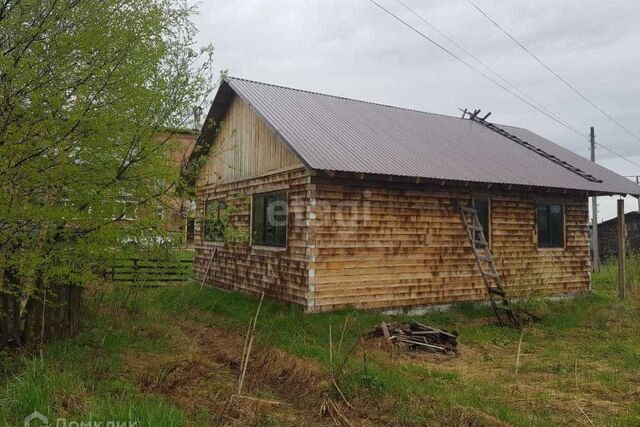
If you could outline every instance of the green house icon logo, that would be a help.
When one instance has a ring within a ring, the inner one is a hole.
[[[49,426],[49,422],[47,417],[37,411],[35,411],[30,414],[24,419],[24,427],[45,427]]]

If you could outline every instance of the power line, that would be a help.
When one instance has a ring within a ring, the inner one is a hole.
[[[571,126],[566,124],[527,100],[492,78],[482,71],[463,59],[459,57],[448,49],[432,39],[428,36],[414,27],[410,24],[381,5],[374,0],[368,0],[373,4],[404,25],[434,45],[465,65],[469,68],[478,73],[490,81],[515,97],[519,99],[546,116],[568,129],[586,139],[586,136]]]
[[[596,146],[597,145],[603,148],[611,153],[636,166],[640,167],[640,164],[622,155],[608,147],[600,143],[596,142]]]
[[[495,26],[535,60],[563,83],[596,109],[614,123],[627,132],[627,133],[640,141],[640,137],[631,131],[617,120],[597,105],[566,80],[547,65],[537,56],[501,26],[478,6],[470,0],[465,0],[471,5]]]
[[[416,12],[401,0],[395,0],[412,14],[455,46],[461,51],[473,59],[479,64],[502,81],[513,88],[533,103],[537,104],[542,109],[563,123],[565,127],[572,128],[573,131],[588,139],[587,135],[577,131],[575,126],[573,126],[546,107],[540,102],[533,98],[521,89],[514,83],[508,80],[482,61],[468,50],[439,29]]]
[[[566,125],[566,127],[572,127],[575,131],[575,126],[573,126],[546,107],[539,101],[536,100],[520,88],[514,83],[508,80],[496,71],[490,67],[473,54],[466,49],[450,37],[420,15],[401,0],[395,0],[399,3],[412,14],[427,25],[430,28],[439,34],[460,50],[469,56],[496,77],[513,88],[530,101],[539,106],[539,107],[555,117]],[[586,134],[581,134],[584,138],[588,138]],[[576,133],[580,133],[578,130]]]
[[[533,108],[571,131],[588,140],[588,137],[561,119],[555,117],[512,91],[486,74],[452,52],[417,29],[407,22],[378,3],[374,0],[368,0],[373,4],[410,29],[451,56],[496,85]],[[630,163],[640,167],[640,164],[624,156],[610,148],[600,143],[596,144],[600,146],[611,153]]]

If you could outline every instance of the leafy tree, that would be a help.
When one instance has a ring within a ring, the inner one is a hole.
[[[0,333],[13,335],[13,341],[28,341],[37,336],[46,336],[49,329],[46,306],[47,294],[53,302],[58,296],[56,287],[85,283],[99,267],[126,245],[150,246],[165,240],[156,208],[173,196],[178,178],[176,169],[167,159],[166,152],[171,149],[169,129],[182,128],[190,120],[194,105],[201,105],[214,88],[216,80],[212,74],[212,46],[196,49],[195,42],[196,29],[190,20],[195,11],[185,0],[0,0],[0,270],[4,277],[0,291]],[[20,310],[24,331],[20,332],[11,327],[8,313],[15,309],[17,301],[26,301],[25,309]],[[168,137],[158,139],[159,131]]]

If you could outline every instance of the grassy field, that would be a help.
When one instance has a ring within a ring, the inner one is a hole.
[[[424,323],[459,332],[460,352],[456,357],[393,355],[380,340],[361,340],[361,336],[383,320],[393,319],[378,313],[347,311],[307,316],[296,307],[265,301],[257,325],[257,335],[247,373],[244,394],[273,402],[228,399],[235,392],[246,328],[259,300],[243,295],[192,285],[147,289],[97,285],[86,291],[83,332],[74,339],[49,345],[41,356],[1,355],[0,424],[21,425],[24,417],[35,409],[50,417],[79,421],[136,420],[139,426],[226,425],[335,425],[330,417],[320,415],[320,404],[330,395],[353,425],[620,425],[640,425],[640,296],[636,284],[631,286],[631,297],[623,303],[616,299],[615,269],[610,265],[593,278],[594,293],[574,299],[555,301],[530,300],[524,304],[545,319],[520,331],[496,327],[487,307],[465,304],[417,318]],[[348,407],[330,381],[329,327],[333,328],[333,365],[335,370],[347,360],[336,380],[352,408]],[[638,284],[638,260],[633,260],[629,272],[630,281]],[[516,375],[516,359],[521,339],[520,363]]]

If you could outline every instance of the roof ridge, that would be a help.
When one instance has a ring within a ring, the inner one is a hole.
[[[285,86],[264,82],[227,75],[223,80],[237,80],[279,88],[317,95],[333,98],[373,105],[407,111],[437,116],[462,120],[466,120],[460,117],[441,113],[437,113],[409,108],[375,102],[335,95],[313,91]]]

